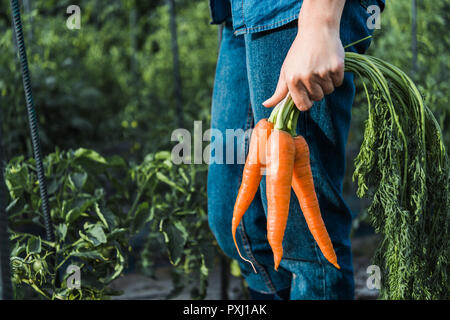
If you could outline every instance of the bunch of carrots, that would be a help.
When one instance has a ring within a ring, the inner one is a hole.
[[[295,130],[300,110],[296,108],[289,94],[286,98],[275,107],[269,118],[260,120],[254,128],[250,141],[249,151],[244,168],[242,180],[234,208],[232,223],[232,234],[234,242],[240,257],[251,264],[256,273],[253,263],[242,256],[236,241],[236,230],[243,216],[249,207],[257,191],[265,171],[266,175],[267,215],[267,237],[273,253],[275,270],[277,270],[283,255],[282,243],[288,218],[291,186],[299,201],[300,206],[310,231],[326,259],[337,268],[340,269],[333,246],[321,216],[318,200],[315,192],[310,163],[309,150],[306,140],[301,136],[297,136]]]
[[[414,82],[400,69],[378,58],[351,52],[345,52],[345,71],[353,73],[361,78],[368,104],[368,118],[365,122],[364,138],[358,155],[355,159],[355,168],[353,179],[358,181],[358,197],[368,196],[371,202],[367,211],[372,225],[382,237],[374,261],[381,267],[385,284],[380,291],[383,299],[443,299],[448,297],[449,285],[448,250],[441,250],[449,241],[448,221],[450,204],[450,164],[440,126]],[[266,169],[267,201],[267,237],[273,252],[275,269],[279,267],[283,254],[282,242],[288,217],[291,186],[296,194],[309,229],[326,259],[338,269],[336,255],[321,216],[311,172],[308,146],[304,138],[296,135],[295,129],[299,112],[288,95],[285,100],[275,107],[269,118],[258,122],[251,137],[249,153],[244,169],[243,177],[233,212],[232,233],[235,245],[241,258],[251,263],[240,254],[235,237],[237,227],[257,192],[262,176]],[[371,37],[371,35],[346,46],[350,47]]]

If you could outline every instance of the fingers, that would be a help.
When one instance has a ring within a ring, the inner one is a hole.
[[[306,111],[312,107],[313,103],[309,97],[307,90],[302,84],[301,82],[297,82],[297,83],[290,81],[292,82],[288,82],[288,87],[293,101],[297,108],[302,111]]]
[[[276,89],[273,95],[262,104],[266,107],[272,107],[276,105],[285,98],[289,91],[293,100],[298,109],[302,111],[306,111],[312,107],[314,101],[319,101],[323,99],[325,95],[329,95],[334,91],[335,87],[342,85],[344,77],[344,61],[336,60],[329,69],[325,72],[310,73],[305,75],[291,74],[287,74],[282,71],[280,75]]]
[[[314,76],[311,77],[303,81],[303,84],[307,91],[309,98],[313,101],[320,101],[324,96],[324,91],[322,88],[322,80]]]
[[[328,74],[327,74],[320,77],[317,77],[317,80],[324,94],[324,95],[328,95],[332,93],[333,92],[335,88],[334,83],[330,75]]]
[[[266,107],[273,107],[277,105],[278,103],[284,99],[288,92],[288,88],[285,81],[284,80],[283,72],[281,72],[276,89],[273,95],[273,96],[266,100],[263,104]]]
[[[335,87],[342,84],[343,80],[343,68],[341,72],[337,67],[334,73],[331,72],[322,74],[309,74],[311,75],[297,77],[291,76],[287,82],[288,88],[294,102],[299,109],[303,111],[307,110],[312,107],[314,101],[319,101],[323,99],[325,95],[329,95],[334,91]]]
[[[341,85],[342,85],[344,78],[344,61],[342,60],[343,61],[338,61],[334,63],[329,74],[334,85],[334,87],[338,87]]]

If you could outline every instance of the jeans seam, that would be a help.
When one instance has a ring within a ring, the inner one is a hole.
[[[252,110],[251,103],[249,103],[248,113],[247,117],[247,121],[246,125],[245,130],[247,130],[252,127],[253,127],[254,121]]]
[[[314,245],[316,256],[322,271],[322,279],[323,297],[324,301],[326,298],[326,282],[325,271],[325,267],[320,257],[320,255],[318,252],[318,246],[316,242]]]
[[[246,27],[245,23],[244,10],[244,0],[241,1],[241,6],[242,22],[244,27]]]

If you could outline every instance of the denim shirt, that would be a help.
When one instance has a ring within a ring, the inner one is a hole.
[[[227,21],[233,23],[234,34],[237,35],[248,33],[253,33],[273,29],[279,27],[297,19],[303,0],[210,0],[211,19],[212,18],[211,24],[220,24]],[[362,6],[366,7],[374,3],[378,3],[381,9],[384,9],[385,0],[346,0],[349,1],[359,1]]]

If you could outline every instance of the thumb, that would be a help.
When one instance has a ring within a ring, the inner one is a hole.
[[[270,98],[263,102],[264,107],[273,107],[275,106],[281,101],[285,98],[288,92],[288,87],[285,82],[281,74],[274,94]]]

